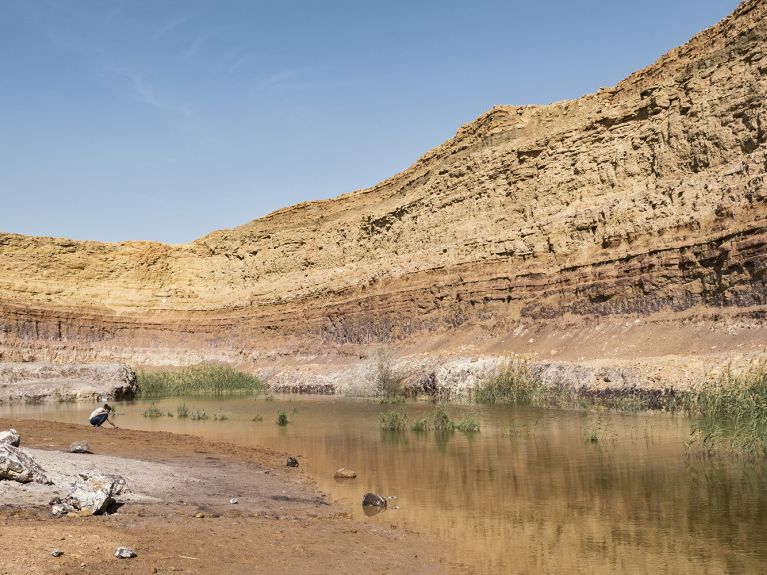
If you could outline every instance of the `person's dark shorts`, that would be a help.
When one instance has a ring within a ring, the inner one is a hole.
[[[102,414],[95,416],[89,420],[90,424],[94,426],[99,427],[107,420],[109,413],[104,413],[106,414]]]

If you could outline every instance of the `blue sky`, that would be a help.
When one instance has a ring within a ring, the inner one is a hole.
[[[733,11],[739,0],[657,0],[441,1],[139,0],[0,0],[0,231],[110,241],[134,239],[185,242],[220,228],[237,226],[279,208],[302,201],[330,197],[369,186],[401,170],[493,105],[543,103],[576,97],[616,83]]]

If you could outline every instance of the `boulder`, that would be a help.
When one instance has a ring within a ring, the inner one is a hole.
[[[363,507],[370,507],[387,508],[387,501],[385,497],[369,492],[364,495],[362,503]]]
[[[71,444],[69,448],[69,453],[82,453],[80,454],[90,453],[89,443],[84,440],[76,441]]]
[[[118,475],[98,475],[88,476],[82,473],[70,486],[70,493],[61,504],[66,507],[67,512],[71,511],[100,514],[106,511],[114,496],[120,494],[126,485],[125,479]]]
[[[13,428],[5,431],[0,431],[0,444],[8,444],[14,447],[19,447],[20,443],[20,437],[17,431]]]
[[[286,465],[289,467],[297,467],[300,465],[299,464],[298,460],[294,457],[288,457]]]
[[[44,471],[31,456],[28,455],[19,448],[15,447],[8,443],[0,443],[0,479],[8,479],[24,483],[35,482],[43,484],[49,484],[50,482],[46,476]]]
[[[334,478],[339,479],[354,479],[357,475],[355,471],[344,468],[335,471]]]

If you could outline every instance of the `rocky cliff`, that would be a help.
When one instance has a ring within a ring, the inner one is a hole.
[[[733,15],[612,88],[574,100],[543,106],[498,106],[459,130],[455,137],[424,155],[409,169],[375,186],[333,199],[289,207],[235,229],[218,231],[184,246],[132,241],[114,244],[0,234],[0,361],[120,359],[157,364],[213,359],[255,361],[274,350],[362,354],[356,346],[381,341],[429,352],[461,348],[499,353],[519,351],[585,357],[645,355],[758,347],[763,340],[767,295],[767,135],[767,1],[744,2]]]

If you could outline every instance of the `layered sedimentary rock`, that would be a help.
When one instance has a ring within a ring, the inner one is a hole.
[[[741,5],[734,14],[614,87],[574,100],[543,106],[498,106],[459,130],[454,138],[424,155],[411,168],[373,187],[330,200],[294,205],[235,229],[218,231],[184,246],[137,242],[111,244],[0,234],[0,359],[11,360],[124,357],[129,349],[145,349],[148,363],[168,363],[188,356],[230,359],[270,342],[365,343],[464,331],[490,324],[505,329],[561,321],[607,321],[618,316],[649,318],[682,313],[738,315],[760,321],[767,308],[767,145],[767,2],[752,0]]]

